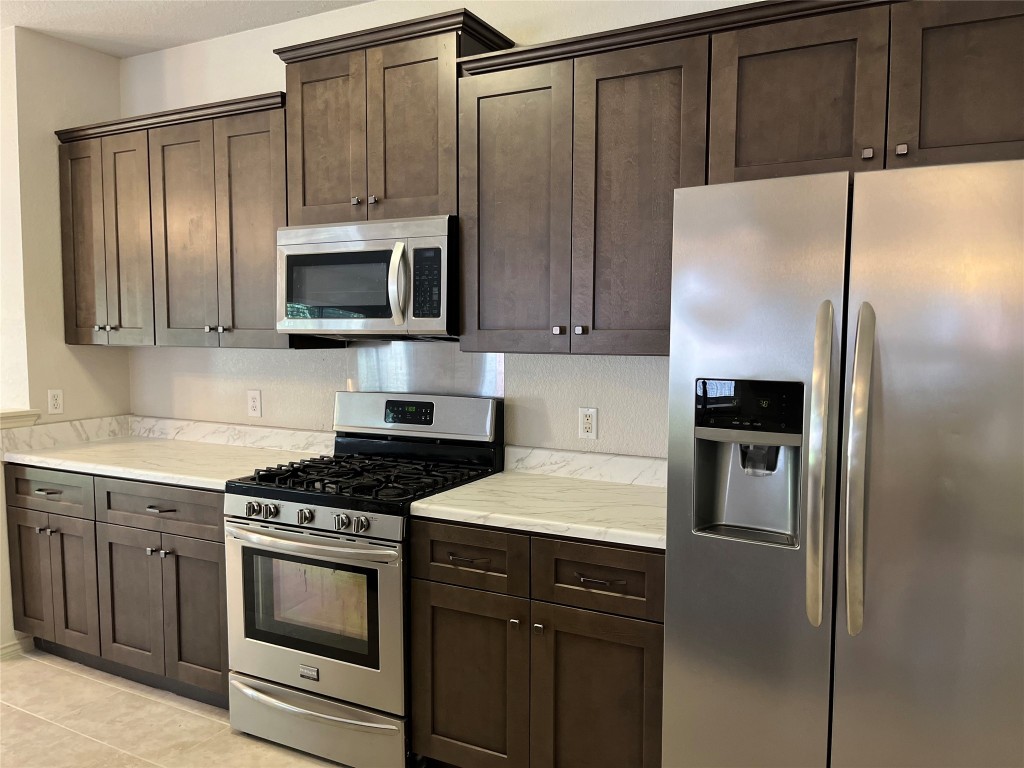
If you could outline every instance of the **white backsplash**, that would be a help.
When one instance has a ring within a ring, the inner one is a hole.
[[[0,448],[3,452],[45,449],[85,442],[128,436],[130,432],[129,415],[47,423],[0,431]]]
[[[130,436],[188,441],[292,451],[304,451],[312,455],[333,454],[335,436],[333,432],[307,431],[199,421],[136,416],[130,416]]]
[[[662,458],[630,456],[589,452],[576,452],[543,448],[533,448],[521,446],[506,446],[505,470],[510,471],[552,475],[627,484],[665,487],[667,483],[667,460]]]

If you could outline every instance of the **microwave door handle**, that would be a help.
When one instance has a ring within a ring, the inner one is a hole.
[[[400,292],[399,279],[404,253],[404,241],[397,241],[392,251],[388,273],[388,296],[395,326],[401,326],[405,324],[403,297]]]

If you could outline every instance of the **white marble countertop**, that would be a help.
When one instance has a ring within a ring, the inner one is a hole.
[[[412,503],[412,514],[419,517],[475,524],[605,542],[664,549],[665,545],[666,517],[666,489],[661,487],[624,484],[521,472],[503,472]]]
[[[228,480],[251,474],[255,469],[310,457],[315,453],[308,451],[298,452],[191,441],[134,437],[120,437],[104,440],[96,440],[47,449],[17,449],[8,451],[3,455],[6,462],[105,476],[222,491]]]

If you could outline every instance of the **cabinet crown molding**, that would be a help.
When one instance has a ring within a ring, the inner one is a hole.
[[[474,38],[486,47],[492,49],[506,49],[513,46],[514,42],[468,10],[461,9],[424,17],[405,22],[401,22],[314,41],[275,49],[274,53],[288,64],[373,46],[452,31],[468,35]]]
[[[54,132],[61,143],[65,143],[126,133],[141,130],[280,108],[284,106],[286,95],[282,92],[272,92],[264,94],[181,108],[73,128],[59,130]]]
[[[903,0],[764,0],[691,15],[572,38],[463,57],[458,60],[460,75],[473,75],[617,50],[703,34],[715,33],[745,27],[827,13],[839,12],[872,5],[889,5]]]

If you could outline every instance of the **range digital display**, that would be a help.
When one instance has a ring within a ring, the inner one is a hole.
[[[434,414],[434,402],[394,400],[386,400],[385,423],[397,424],[432,425]]]

